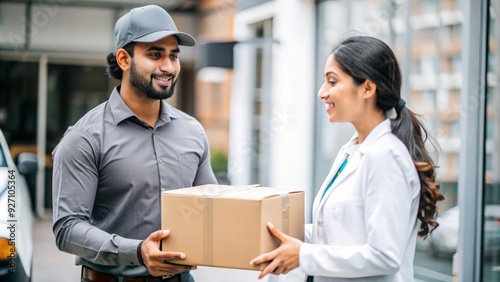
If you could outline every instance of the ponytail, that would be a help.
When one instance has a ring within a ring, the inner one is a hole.
[[[106,73],[107,73],[109,77],[114,78],[118,80],[121,80],[123,75],[123,71],[122,70],[117,63],[115,55],[113,53],[109,53],[107,56],[107,64]]]
[[[109,77],[114,78],[118,80],[121,80],[123,75],[123,71],[118,64],[116,60],[116,55],[111,52],[107,56],[107,62],[106,73],[107,73]],[[135,56],[134,55],[134,48],[135,42],[131,42],[122,47],[122,48],[126,50],[131,57]]]
[[[440,191],[440,186],[436,181],[436,174],[435,169],[436,167],[425,146],[426,141],[430,141],[433,147],[437,148],[436,142],[428,135],[427,131],[423,125],[419,120],[416,114],[411,111],[407,107],[403,107],[398,114],[398,118],[391,120],[392,133],[396,135],[406,146],[413,160],[418,173],[421,185],[419,208],[417,218],[421,221],[418,235],[425,238],[430,233],[439,226],[436,218],[438,213],[436,203],[445,199],[444,195]]]

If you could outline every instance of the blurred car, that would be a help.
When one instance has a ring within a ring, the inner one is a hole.
[[[428,249],[430,254],[434,256],[452,256],[456,251],[458,243],[459,223],[459,206],[454,206],[446,211],[441,215],[438,218],[439,227],[433,231],[429,237],[429,241]],[[485,205],[484,218],[484,237],[483,249],[486,256],[490,256],[496,253],[500,252],[500,205]]]
[[[36,156],[31,153],[21,153],[18,158],[18,167],[14,162],[3,134],[0,129],[0,281],[7,282],[22,282],[31,281],[32,277],[33,237],[33,214],[28,187],[25,179],[23,175],[36,172],[37,167]]]

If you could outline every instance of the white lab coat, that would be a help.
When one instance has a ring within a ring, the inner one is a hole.
[[[409,282],[413,281],[413,264],[417,233],[417,214],[419,202],[420,183],[415,166],[405,146],[396,136],[391,133],[390,120],[387,119],[374,128],[361,145],[356,148],[357,134],[342,148],[334,162],[330,172],[319,191],[313,204],[313,223],[306,226],[306,241],[300,248],[300,268],[305,274],[314,276],[314,282],[333,281],[374,281]],[[326,187],[349,153],[349,158],[347,164],[330,188],[322,198]]]

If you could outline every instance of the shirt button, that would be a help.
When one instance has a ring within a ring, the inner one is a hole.
[[[159,163],[162,163],[162,160],[159,160]]]

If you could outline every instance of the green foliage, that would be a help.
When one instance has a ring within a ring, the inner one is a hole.
[[[212,153],[211,154],[211,163],[214,173],[223,172],[227,172],[228,160],[226,154],[220,151],[216,151]]]

